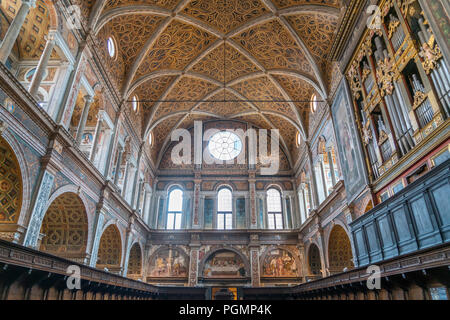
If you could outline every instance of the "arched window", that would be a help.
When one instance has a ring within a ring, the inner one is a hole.
[[[273,188],[272,188],[267,191],[267,203],[268,225],[268,229],[283,229],[282,204],[281,206],[281,195],[279,191]]]
[[[169,194],[169,201],[167,217],[166,229],[181,229],[182,214],[183,192],[179,189],[173,189]]]
[[[227,188],[223,188],[219,190],[218,194],[217,223],[217,229],[232,229],[232,195],[231,191]]]
[[[301,223],[304,223],[309,216],[310,208],[310,200],[309,187],[309,183],[305,181],[301,183],[299,192],[298,193],[300,209],[301,219]]]

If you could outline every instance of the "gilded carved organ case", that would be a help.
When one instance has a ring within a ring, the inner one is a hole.
[[[401,158],[405,156],[446,120],[450,113],[450,76],[448,66],[437,43],[433,32],[419,2],[415,0],[387,0],[380,3],[381,17],[378,21],[370,23],[346,71],[346,77],[351,89],[358,127],[365,150],[366,161],[372,183],[382,176]]]

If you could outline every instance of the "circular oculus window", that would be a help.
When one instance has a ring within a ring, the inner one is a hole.
[[[214,134],[210,139],[208,145],[208,149],[212,156],[217,159],[222,160],[231,160],[237,157],[241,153],[242,149],[242,142],[240,138],[234,133],[229,131],[221,131]]]

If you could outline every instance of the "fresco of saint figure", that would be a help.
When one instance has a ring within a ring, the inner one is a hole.
[[[187,270],[188,270],[186,258],[179,250],[175,249],[166,249],[158,252],[151,260],[150,263],[149,277],[187,277]]]
[[[263,276],[270,277],[298,277],[298,272],[297,267],[295,259],[288,251],[281,249],[274,249],[269,252],[266,256],[263,263]]]

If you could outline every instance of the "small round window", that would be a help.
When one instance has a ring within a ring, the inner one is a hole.
[[[135,110],[135,113],[138,109],[138,101],[137,96],[133,96],[132,99],[132,106],[134,112]]]
[[[314,94],[311,99],[311,111],[314,113],[317,109],[318,102],[317,101],[317,96]]]
[[[299,147],[301,143],[301,137],[300,132],[297,132],[296,137],[296,141],[297,147]]]
[[[116,54],[116,47],[114,39],[111,37],[110,36],[107,40],[107,47],[108,53],[112,59],[113,58],[114,58]]]
[[[153,141],[153,137],[151,131],[148,135],[148,142],[150,146],[152,145]]]
[[[214,134],[210,139],[208,145],[208,149],[212,156],[220,160],[231,160],[237,157],[241,153],[242,149],[242,142],[240,138],[234,133],[229,131],[221,131]]]

